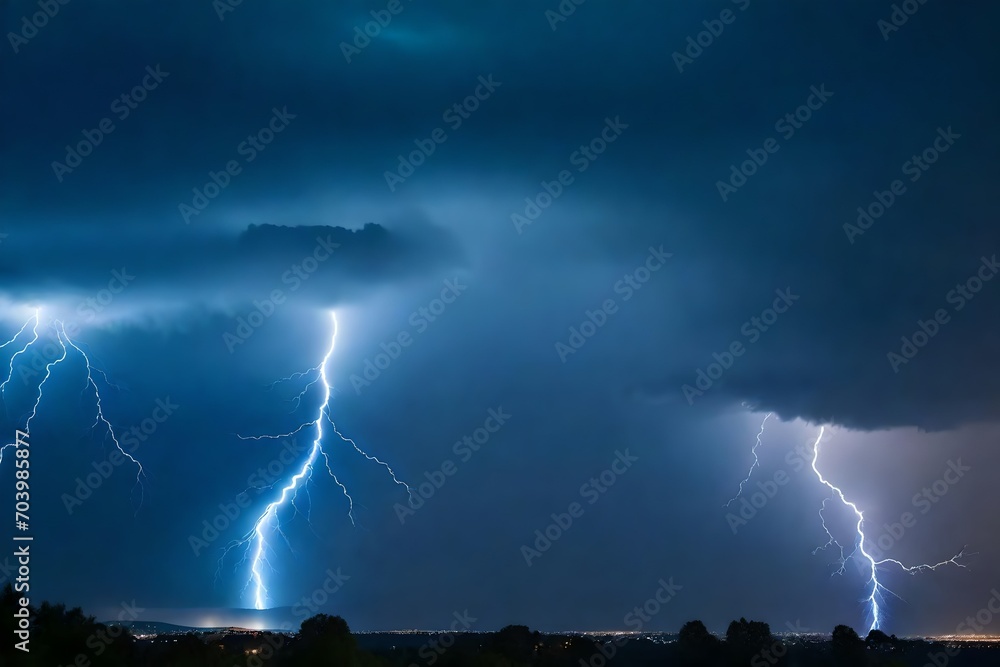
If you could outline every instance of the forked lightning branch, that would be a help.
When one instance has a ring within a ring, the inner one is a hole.
[[[869,624],[869,631],[878,630],[884,625],[886,594],[898,597],[881,582],[880,575],[883,567],[892,567],[909,574],[936,570],[945,566],[967,567],[961,560],[970,555],[964,548],[952,557],[938,562],[907,565],[898,560],[882,556],[873,545],[875,541],[866,527],[864,512],[852,501],[847,498],[842,490],[825,476],[819,467],[820,447],[827,426],[821,425],[810,454],[804,458],[809,459],[809,465],[817,480],[829,493],[820,506],[819,517],[826,543],[813,550],[813,554],[832,548],[837,556],[835,575],[844,575],[848,561],[854,559],[865,580],[865,593],[864,602]],[[726,516],[735,536],[737,525],[743,525],[777,493],[779,487],[788,483],[790,477],[782,470],[777,471],[772,479],[758,484],[760,490],[751,495],[749,501],[743,494],[755,468],[759,467],[758,450],[767,420],[774,414],[769,412],[762,421],[752,451],[754,459],[745,478],[741,481],[736,495],[726,503],[725,508],[740,499],[744,509],[749,509],[751,514],[740,519],[731,513]],[[827,522],[827,507],[829,501],[846,509],[853,520],[851,542],[843,544],[834,536]],[[797,472],[803,467],[803,453],[797,448],[785,458]],[[953,465],[954,472],[961,475],[964,471],[959,462],[957,466]]]
[[[334,472],[324,442],[328,436],[323,424],[328,423],[332,432],[342,444],[348,445],[364,458],[383,467],[393,482],[405,489],[412,507],[414,492],[409,485],[399,479],[387,463],[361,449],[354,440],[345,436],[338,430],[331,413],[333,389],[328,369],[336,344],[338,325],[336,313],[331,311],[332,334],[325,356],[316,366],[281,379],[271,385],[303,378],[309,379],[296,400],[305,398],[313,386],[317,386],[317,393],[321,394],[321,401],[315,409],[313,420],[303,423],[292,432],[275,435],[239,436],[243,440],[273,440],[289,438],[304,430],[314,432],[314,438],[307,456],[277,495],[261,512],[249,531],[226,546],[219,561],[220,572],[229,552],[242,550],[244,555],[239,564],[250,562],[249,575],[241,594],[250,591],[255,610],[267,609],[272,600],[268,582],[270,573],[276,571],[270,560],[278,554],[277,548],[282,544],[292,547],[283,529],[283,517],[300,515],[296,501],[298,496],[312,481],[314,467],[321,464],[345,496],[348,506],[348,516],[354,526],[354,501],[347,488]],[[303,515],[308,524],[309,512]]]
[[[13,553],[18,565],[17,576],[13,583],[14,592],[21,595],[16,600],[15,622],[16,648],[29,653],[30,629],[30,611],[28,594],[30,590],[30,544],[33,538],[30,534],[30,453],[29,436],[33,422],[45,395],[45,388],[52,376],[54,368],[64,363],[71,353],[82,361],[85,374],[81,396],[93,401],[93,421],[89,429],[91,434],[99,436],[102,443],[110,445],[137,468],[134,491],[142,489],[145,476],[141,463],[123,450],[113,427],[104,414],[101,394],[95,379],[95,373],[107,382],[107,376],[99,369],[92,367],[89,356],[69,335],[62,321],[54,320],[45,328],[54,333],[54,341],[47,345],[40,340],[41,309],[36,309],[33,314],[9,340],[0,344],[0,349],[20,343],[9,359],[8,372],[0,384],[0,401],[6,402],[12,399],[10,384],[17,370],[26,384],[36,373],[26,368],[29,362],[23,357],[32,351],[41,355],[44,361],[44,375],[34,388],[34,398],[31,409],[22,427],[17,427],[15,442],[8,442],[0,446],[0,464],[7,449],[13,449],[15,463],[14,498]]]

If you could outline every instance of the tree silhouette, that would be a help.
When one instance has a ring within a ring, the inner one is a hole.
[[[865,645],[854,629],[849,626],[841,624],[834,628],[832,636],[832,647],[834,659],[838,664],[856,666],[866,664]]]
[[[13,616],[20,608],[19,600],[23,595],[14,592],[9,583],[0,594],[0,628],[11,641],[0,642],[0,665],[65,665],[75,664],[79,656],[83,655],[92,667],[115,667],[128,665],[133,656],[133,639],[126,629],[118,627],[110,628],[83,614],[79,608],[67,609],[61,604],[54,605],[44,602],[37,608],[29,607],[31,635],[28,654],[14,648],[14,631],[17,627],[17,619]]]
[[[897,644],[898,640],[895,635],[889,636],[880,630],[874,629],[869,632],[865,640],[865,644],[870,648],[877,649],[892,648]]]
[[[295,645],[295,654],[299,664],[322,666],[357,667],[361,662],[355,639],[351,634],[347,623],[342,617],[319,614],[302,622]]]
[[[737,621],[732,621],[726,631],[726,651],[732,664],[747,664],[753,657],[766,649],[773,641],[768,623],[756,621],[748,621],[742,617]]]
[[[732,621],[727,629],[726,638],[727,644],[749,648],[756,652],[764,648],[773,641],[768,623],[756,621],[747,621],[744,617],[737,621]]]
[[[530,664],[536,653],[535,646],[540,642],[540,635],[537,631],[533,632],[525,625],[507,625],[494,635],[492,643],[493,651],[515,664]]]
[[[718,638],[711,634],[701,620],[693,620],[684,624],[679,632],[678,643],[679,656],[682,664],[692,666],[712,665],[717,664],[720,645]]]

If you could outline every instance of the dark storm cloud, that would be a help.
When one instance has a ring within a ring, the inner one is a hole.
[[[459,251],[450,234],[416,220],[404,231],[392,232],[374,223],[357,230],[326,226],[285,227],[274,225],[253,225],[238,236],[194,234],[157,236],[149,233],[111,236],[82,254],[78,249],[93,241],[92,235],[66,230],[59,238],[28,232],[25,237],[6,239],[11,259],[0,271],[6,296],[16,302],[44,303],[94,293],[113,281],[115,294],[122,293],[119,302],[133,304],[133,313],[154,310],[158,303],[218,306],[232,308],[254,298],[267,297],[274,288],[300,292],[311,305],[330,306],[372,287],[397,281],[462,262]]]
[[[855,165],[826,147],[787,143],[725,204],[718,200],[706,215],[728,223],[726,232],[699,248],[691,262],[712,270],[708,289],[691,284],[692,299],[710,299],[712,307],[685,314],[691,334],[708,331],[712,341],[696,346],[689,335],[682,338],[678,357],[693,354],[686,368],[675,364],[658,390],[677,399],[703,400],[700,394],[683,394],[684,383],[704,391],[707,398],[747,400],[783,414],[870,428],[910,424],[936,428],[994,416],[1000,393],[1000,380],[990,370],[1000,359],[993,334],[1000,322],[996,308],[999,240],[991,222],[1000,212],[986,182],[993,163],[976,141],[995,142],[991,129],[962,113],[961,106],[947,113],[931,113],[931,118],[956,118],[956,122],[929,123],[913,136],[907,148],[887,148],[878,171],[859,165],[864,175],[852,171]],[[743,151],[734,152],[717,170],[716,180],[728,180],[733,172],[727,166],[752,159]],[[763,126],[757,139],[734,145],[761,155],[764,138],[777,135]],[[696,383],[699,369],[706,372],[718,353],[726,372]],[[775,290],[788,290],[798,298],[786,303],[775,296]],[[801,164],[808,154],[827,164],[820,168]],[[728,347],[739,344],[747,351],[729,361]],[[916,166],[925,151],[936,164]],[[812,122],[819,124],[831,108],[823,108]],[[788,313],[767,312],[775,305]]]
[[[712,420],[743,402],[781,415],[875,430],[899,424],[935,428],[996,419],[1000,279],[993,278],[967,299],[1000,250],[995,182],[1000,106],[994,81],[996,7],[927,2],[896,31],[882,32],[893,3],[605,3],[589,0],[556,24],[546,14],[557,2],[411,2],[347,61],[343,49],[386,3],[242,3],[220,17],[212,3],[89,3],[73,0],[16,52],[3,42],[0,174],[0,289],[15,301],[83,299],[125,267],[137,276],[120,302],[124,313],[197,300],[231,311],[265,295],[328,236],[341,245],[302,289],[305,305],[333,305],[351,296],[357,312],[342,317],[336,362],[340,414],[414,476],[440,467],[454,441],[500,403],[515,415],[506,429],[406,527],[345,537],[315,560],[343,558],[358,574],[343,603],[370,627],[433,625],[463,603],[499,610],[482,623],[537,622],[552,628],[622,624],[612,611],[649,597],[642,580],[689,576],[692,606],[724,626],[729,601],[705,608],[723,568],[776,628],[788,607],[727,560],[734,544],[714,507],[716,490],[728,491],[736,436]],[[214,573],[210,557],[190,565],[185,537],[214,506],[245,487],[246,472],[272,454],[225,440],[230,432],[289,423],[288,404],[254,388],[315,363],[328,342],[328,318],[289,312],[229,356],[218,335],[234,325],[211,311],[189,329],[152,342],[148,328],[82,333],[136,389],[118,408],[129,419],[168,391],[185,408],[148,450],[150,474],[166,489],[150,510],[158,526],[136,531],[136,558],[150,540],[169,553],[170,586],[133,567],[129,585],[178,605],[191,604]],[[554,550],[526,574],[516,547],[620,446],[633,446],[644,463]],[[440,295],[439,275],[457,264],[468,268],[467,290],[357,396],[347,379],[411,328],[408,317]],[[384,177],[439,129],[448,136],[403,183],[390,190]],[[563,363],[554,344],[567,343],[607,298],[619,308]],[[240,169],[200,213],[186,220],[181,211],[233,160]],[[767,554],[803,547],[776,524],[740,546]],[[474,93],[482,76],[500,83],[456,128],[443,115]],[[115,126],[69,174],[53,170],[106,120]],[[661,247],[673,256],[636,291],[629,287],[650,251]],[[2,33],[15,32],[38,4],[22,0],[4,5]],[[295,116],[261,149],[251,150],[277,109]],[[689,408],[684,391],[715,363],[720,371]],[[936,325],[938,330],[904,363],[887,357]],[[161,500],[190,475],[197,483],[179,506]],[[610,120],[627,126],[613,143],[591,149]],[[952,507],[933,519],[965,529],[971,520]],[[930,607],[912,627],[951,626]],[[632,544],[651,525],[665,525],[649,548]],[[854,589],[840,587],[844,614],[855,613]],[[788,585],[788,573],[771,564],[768,585]],[[906,460],[913,485],[922,483],[924,463]],[[531,206],[541,209],[527,227],[511,221]],[[704,537],[711,560],[690,548],[689,536]],[[230,591],[213,591],[211,604],[238,604]],[[972,452],[986,437],[955,437]],[[825,586],[797,570],[793,584]],[[82,581],[73,584],[80,598],[95,595]],[[564,169],[574,180],[552,195]],[[194,467],[173,452],[199,452]],[[900,461],[876,451],[871,465]],[[167,73],[153,86],[146,67]],[[994,554],[987,535],[976,548]]]

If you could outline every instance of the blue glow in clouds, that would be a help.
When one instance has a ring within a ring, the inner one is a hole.
[[[269,595],[266,580],[266,569],[272,569],[267,556],[273,551],[268,541],[276,535],[288,542],[282,531],[278,513],[282,506],[290,506],[297,511],[294,504],[296,495],[311,479],[314,465],[321,455],[328,473],[343,492],[348,501],[348,515],[354,525],[353,500],[346,487],[336,476],[330,466],[328,457],[322,446],[324,435],[324,422],[329,420],[333,433],[367,459],[385,467],[394,482],[404,487],[412,498],[412,491],[408,485],[397,478],[394,472],[387,464],[363,451],[354,441],[342,435],[338,430],[330,415],[331,386],[327,373],[327,366],[334,352],[337,334],[337,322],[336,313],[331,313],[333,329],[329,348],[320,364],[306,371],[293,374],[284,380],[318,374],[295,399],[297,405],[308,389],[318,382],[322,385],[323,399],[313,420],[288,433],[277,435],[256,436],[242,439],[276,439],[288,437],[308,428],[315,428],[315,436],[307,456],[298,471],[281,490],[278,498],[267,505],[247,534],[227,547],[226,554],[234,548],[244,545],[248,547],[248,557],[250,561],[250,577],[244,589],[252,587],[254,608],[259,610],[266,609]]]

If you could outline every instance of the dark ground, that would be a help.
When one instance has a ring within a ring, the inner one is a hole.
[[[8,586],[0,595],[0,614],[6,639],[0,646],[0,666],[77,667],[234,667],[347,665],[397,667],[582,667],[675,665],[824,666],[975,666],[1000,665],[1000,644],[993,642],[951,641],[945,643],[915,639],[898,639],[873,630],[864,640],[848,626],[836,626],[830,636],[773,636],[767,624],[741,619],[731,623],[724,637],[712,636],[699,620],[686,623],[677,635],[664,634],[574,635],[542,634],[523,626],[509,626],[492,633],[430,633],[414,632],[352,633],[343,618],[321,614],[304,621],[296,633],[275,633],[233,629],[189,632],[179,628],[164,634],[138,636],[119,624],[105,625],[79,611],[47,603],[31,608],[29,652],[17,649],[19,625],[17,596]]]

